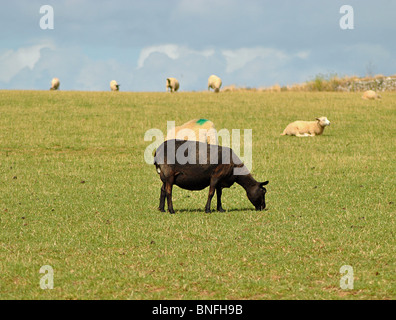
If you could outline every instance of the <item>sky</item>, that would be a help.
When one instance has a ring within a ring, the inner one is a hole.
[[[379,74],[396,75],[396,0],[280,0],[276,1],[260,0],[127,0],[98,1],[88,0],[20,0],[10,1],[0,0],[0,89],[24,89],[49,90],[53,76],[60,78],[60,90],[108,91],[111,79],[120,83],[120,91],[166,91],[166,77],[176,77],[180,83],[180,91],[198,91],[207,90],[207,79],[213,73],[222,78],[224,86],[232,84],[243,87],[263,87],[279,84],[283,86],[312,80],[317,75],[362,76]],[[347,12],[339,12],[342,5],[349,5],[353,10],[353,18],[343,21],[354,29],[341,29],[340,22]],[[49,22],[46,11],[39,12],[43,5],[49,5],[53,10],[53,29],[44,28]]]

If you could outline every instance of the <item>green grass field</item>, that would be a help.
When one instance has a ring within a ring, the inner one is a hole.
[[[361,93],[275,93],[243,92],[211,94],[205,92],[179,93],[0,91],[0,299],[396,299],[395,229],[395,177],[396,93],[384,93],[380,101],[361,100]],[[223,192],[224,213],[203,213],[208,190],[192,192],[174,187],[173,199],[176,215],[157,211],[161,183],[154,166],[145,163],[143,153],[150,143],[143,139],[146,129],[157,128],[166,133],[166,120],[175,120],[177,125],[194,118],[212,119],[218,129],[253,129],[253,175],[259,181],[269,180],[266,211],[256,212],[242,188],[236,184]],[[327,116],[331,123],[322,136],[307,138],[280,136],[286,125],[295,120],[311,120],[319,116]],[[40,267],[50,264],[54,271],[54,289],[40,289]],[[340,268],[344,265],[353,266],[354,289],[340,289]]]

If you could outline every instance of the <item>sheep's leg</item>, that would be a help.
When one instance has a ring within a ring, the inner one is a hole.
[[[167,199],[168,209],[169,213],[174,214],[172,213],[176,213],[175,212],[173,208],[172,197],[172,190],[174,179],[173,175],[172,177],[168,179],[165,184],[165,191]]]
[[[211,205],[211,201],[213,197],[215,192],[215,188],[214,186],[210,186],[208,198],[205,208],[205,212],[208,213],[212,212],[211,211],[210,209]]]
[[[165,188],[165,184],[164,182],[161,188],[160,203],[158,208],[161,212],[165,212],[165,203],[166,193]]]
[[[221,199],[222,193],[222,189],[223,188],[220,187],[216,188],[217,200],[217,211],[221,212],[225,212],[225,211],[222,207]]]
[[[207,201],[205,208],[205,212],[208,213],[212,212],[211,211],[210,209],[211,207],[211,201],[214,195],[216,188],[215,189],[215,184],[211,183],[209,190],[209,193]]]

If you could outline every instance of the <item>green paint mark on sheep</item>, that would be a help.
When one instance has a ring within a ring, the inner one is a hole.
[[[202,125],[209,120],[205,119],[199,119],[199,121],[198,119],[196,123],[200,125]]]

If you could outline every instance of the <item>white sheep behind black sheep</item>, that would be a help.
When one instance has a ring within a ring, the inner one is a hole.
[[[209,120],[205,119],[194,119],[185,123],[180,126],[175,127],[169,130],[165,139],[166,140],[178,139],[183,140],[188,140],[197,141],[205,143],[217,145],[218,143],[218,136],[213,122]]]

